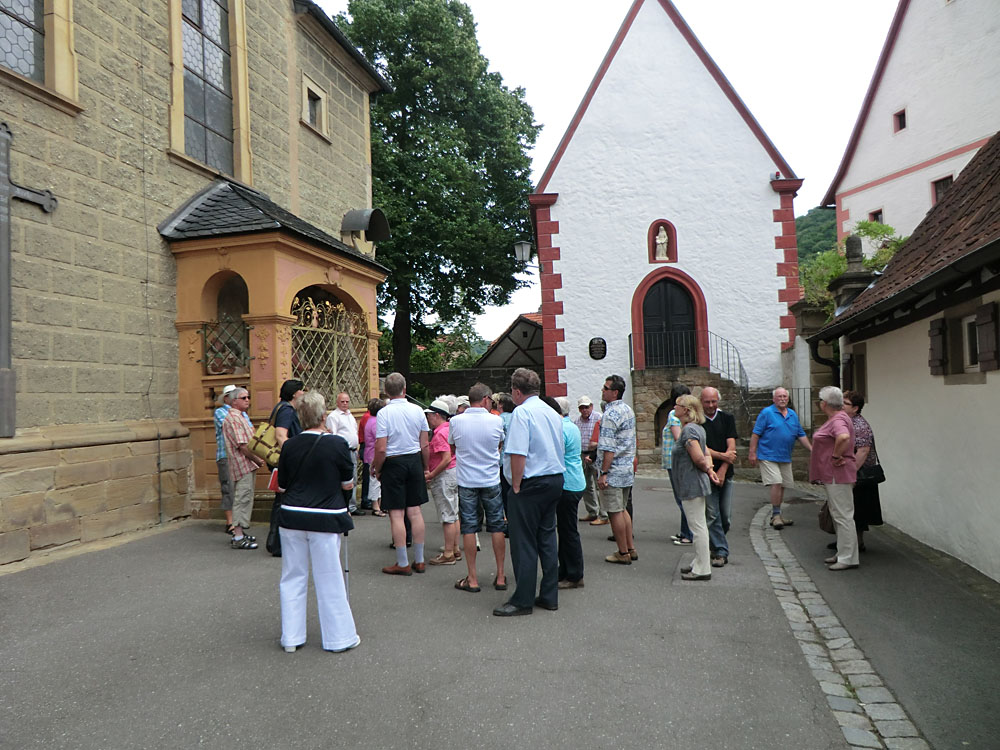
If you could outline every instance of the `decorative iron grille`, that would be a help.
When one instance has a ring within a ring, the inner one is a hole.
[[[204,367],[206,375],[245,374],[249,372],[250,359],[249,328],[242,320],[225,317],[217,321],[211,321],[205,324],[202,330],[204,342]]]
[[[316,302],[310,297],[295,297],[291,312],[298,320],[292,327],[292,375],[303,381],[309,389],[320,391],[331,402],[339,392],[348,392],[353,406],[364,406],[369,399],[368,372],[368,345],[367,324],[364,315],[346,309],[343,304],[322,301]]]

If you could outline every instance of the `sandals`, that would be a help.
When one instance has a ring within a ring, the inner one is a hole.
[[[385,511],[383,511],[380,509],[372,509],[371,512],[372,515],[378,517],[384,517],[388,515]]]
[[[499,591],[503,591],[507,590],[507,584],[506,582],[502,584],[498,583],[498,576],[495,576],[493,583],[494,589]]]
[[[477,586],[471,586],[469,583],[468,576],[460,580],[455,583],[455,588],[464,591],[472,593],[476,593],[481,591],[481,587]]]

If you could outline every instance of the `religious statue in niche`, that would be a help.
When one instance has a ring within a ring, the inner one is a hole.
[[[669,237],[665,225],[660,225],[655,240],[655,245],[654,260],[669,260]]]

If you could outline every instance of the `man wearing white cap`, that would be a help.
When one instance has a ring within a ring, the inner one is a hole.
[[[217,447],[216,458],[221,494],[220,507],[224,513],[227,533],[232,533],[232,521],[233,491],[228,466],[228,461],[222,429],[222,424],[231,408],[230,397],[236,386],[231,384],[225,386],[219,399],[220,406],[214,412],[214,422]]]
[[[578,408],[579,416],[573,419],[573,423],[577,426],[580,431],[582,439],[582,459],[586,486],[582,496],[587,516],[580,517],[580,521],[589,522],[593,525],[605,525],[609,523],[607,514],[600,505],[597,492],[596,481],[599,468],[595,463],[597,442],[592,439],[601,420],[601,415],[595,412],[592,401],[588,396],[584,395],[578,398]]]
[[[431,565],[453,565],[461,558],[458,542],[458,489],[456,475],[456,459],[449,444],[449,406],[444,400],[439,399],[434,401],[424,411],[430,429],[429,456],[428,466],[424,473],[429,493],[434,501],[442,523],[444,540],[444,549],[438,556],[427,561]]]

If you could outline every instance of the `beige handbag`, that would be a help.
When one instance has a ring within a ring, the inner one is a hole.
[[[273,422],[278,409],[282,402],[275,405],[267,422],[262,424],[257,428],[253,437],[249,442],[248,449],[272,467],[277,465],[281,449],[277,441],[275,428]]]

